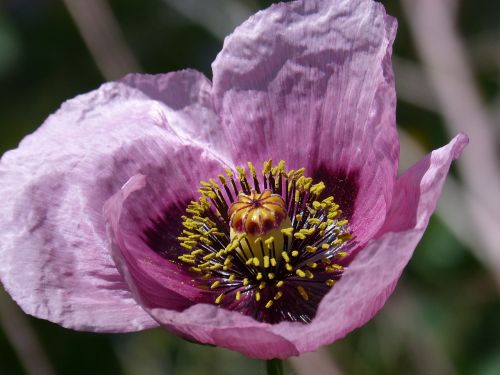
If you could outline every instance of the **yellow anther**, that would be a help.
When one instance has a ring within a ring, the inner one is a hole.
[[[310,271],[308,270],[303,271],[305,272],[305,276],[309,279],[313,279],[314,278],[314,274]]]
[[[181,246],[189,250],[192,250],[193,248],[193,246],[191,245],[189,245],[185,243],[180,243],[180,247]]]
[[[223,175],[219,175],[218,177],[222,184],[225,185],[226,185],[227,182],[225,177]]]
[[[198,255],[199,255],[203,253],[203,250],[202,249],[198,249],[193,251],[192,250],[191,255],[195,256]]]
[[[264,268],[269,268],[270,264],[270,261],[269,256],[265,255],[267,256],[264,256],[263,260],[264,266]]]
[[[301,168],[296,171],[295,170],[294,177],[295,179],[299,179],[298,178],[302,177],[303,174],[305,170],[305,168]]]
[[[324,243],[321,245],[322,249],[326,250],[330,248],[330,244],[326,243]]]
[[[290,272],[294,269],[293,268],[291,264],[290,263],[286,263],[285,266],[286,270]]]
[[[317,228],[311,227],[313,228],[307,228],[307,229],[305,228],[300,230],[299,233],[301,233],[307,236],[312,235],[316,229]]]
[[[302,221],[302,217],[304,217],[300,214],[297,214],[295,217],[295,218],[298,222]]]
[[[305,178],[303,186],[305,190],[309,190],[312,184],[312,178]]]
[[[266,284],[263,280],[259,285],[259,289],[261,290],[265,288]]]
[[[271,266],[275,267],[277,264],[277,262],[275,258],[274,257],[270,259]]]
[[[192,259],[180,258],[179,259],[186,263],[191,264],[196,264],[196,261]]]
[[[255,267],[258,267],[260,264],[260,262],[258,258],[256,257],[253,258],[253,263]]]
[[[206,245],[212,245],[212,241],[205,237],[200,237],[200,241],[202,242]]]
[[[257,177],[255,176],[257,175],[254,167],[252,163],[250,162],[247,163],[247,164],[250,172],[253,177]]]
[[[318,264],[315,262],[309,262],[311,263],[307,263],[307,266],[312,269],[313,269],[317,268]]]
[[[333,246],[337,246],[341,245],[344,241],[340,238],[338,238],[332,242],[331,245]]]
[[[293,234],[293,227],[288,228],[282,229],[281,228],[281,233],[286,236],[289,237],[291,237]]]
[[[229,279],[228,277],[228,281],[232,281],[231,282],[235,280],[236,276],[235,274],[230,274]]]
[[[232,170],[228,167],[225,168],[227,176],[230,178],[234,176],[234,174]]]
[[[317,247],[315,246],[306,246],[306,251],[310,253],[313,253],[317,251]]]
[[[347,232],[340,234],[338,237],[344,240],[348,240],[352,239],[352,237],[351,233]]]
[[[281,280],[276,283],[276,287],[280,288],[281,287],[284,285],[284,281]]]
[[[327,216],[328,219],[332,220],[336,218],[339,214],[339,212],[338,211],[334,211],[330,213]]]
[[[260,301],[261,297],[260,292],[257,291],[255,294],[255,299],[257,302]]]
[[[199,192],[204,195],[212,199],[217,199],[217,195],[212,191],[208,190],[201,190],[200,188]]]
[[[315,225],[317,225],[321,223],[321,220],[317,218],[310,218],[306,221],[308,221],[308,223]]]
[[[321,208],[321,203],[317,201],[313,201],[313,208],[317,210]]]
[[[253,259],[255,258],[249,258],[245,263],[246,265],[250,265],[253,264]]]
[[[285,162],[284,160],[280,160],[277,167],[280,172],[284,172],[285,168]]]
[[[273,302],[274,301],[270,300],[266,303],[265,308],[269,309],[273,304]]]
[[[338,252],[334,255],[337,257],[342,258],[346,256],[347,256],[347,252],[343,251],[339,251],[341,252]]]
[[[237,166],[236,169],[238,173],[238,177],[240,180],[244,180],[242,179],[246,178],[246,170],[243,168],[239,166]]]
[[[272,167],[272,161],[271,159],[269,160],[264,162],[263,164],[263,168],[262,173],[263,175],[267,175],[270,171]]]
[[[248,278],[244,278],[243,280],[243,284],[244,286],[248,286],[249,285],[249,281]]]
[[[348,222],[348,220],[341,220],[337,222],[338,227],[339,226],[343,226],[347,224]]]
[[[330,266],[325,267],[325,270],[328,272],[334,272],[338,271],[343,270],[344,267],[340,265],[336,264],[333,264]]]
[[[212,283],[210,287],[210,289],[214,289],[218,287],[219,285],[220,287],[220,281],[216,281]]]
[[[299,286],[301,285],[297,286],[297,290],[303,299],[307,301],[309,300],[309,296],[305,289],[301,286]]]
[[[322,182],[320,182],[311,186],[311,193],[312,193],[318,196],[323,192],[326,187],[324,183]]]
[[[296,203],[298,203],[300,199],[300,193],[297,189],[295,192],[294,199]]]
[[[336,281],[332,279],[329,279],[325,281],[325,284],[330,287],[332,287],[335,283]]]
[[[291,253],[292,257],[297,257],[299,255],[299,251],[295,250],[294,249]]]
[[[290,260],[289,256],[288,255],[284,250],[281,254],[283,259],[284,259],[287,264]]]
[[[222,268],[223,266],[220,264],[216,264],[211,266],[208,268],[211,270],[218,270]]]
[[[238,291],[236,293],[235,299],[238,301],[240,301],[241,297],[241,293],[242,292]]]
[[[256,276],[256,280],[261,280],[263,278],[263,274],[260,272],[258,272]]]
[[[294,233],[294,237],[301,240],[304,240],[306,237],[303,233],[299,232],[298,233]]]
[[[274,244],[274,237],[272,236],[270,237],[264,241],[264,242],[269,249],[271,249],[273,244]]]
[[[216,181],[212,178],[209,179],[211,186],[212,184],[212,187],[218,190],[220,190],[219,185],[215,182]]]
[[[297,276],[302,277],[302,278],[306,277],[306,273],[302,270],[301,269],[297,269],[296,272]]]
[[[216,298],[215,302],[216,304],[220,304],[221,303],[223,298],[224,298],[224,293],[222,293]]]
[[[268,275],[267,275],[270,280],[274,279],[275,278],[275,274],[273,273],[268,273]]]

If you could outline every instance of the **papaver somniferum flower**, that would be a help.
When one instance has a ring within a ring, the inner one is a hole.
[[[126,332],[161,326],[192,341],[221,346],[258,358],[282,358],[310,351],[336,340],[368,321],[385,303],[428,224],[452,160],[459,156],[468,139],[460,134],[447,145],[437,149],[397,178],[399,146],[395,123],[395,91],[390,55],[397,24],[378,3],[367,0],[305,0],[275,5],[251,17],[228,37],[213,65],[213,83],[193,69],[161,75],[130,75],[66,102],[35,133],[25,138],[17,149],[6,153],[1,160],[1,221],[0,277],[7,291],[27,313],[73,329],[104,332]]]

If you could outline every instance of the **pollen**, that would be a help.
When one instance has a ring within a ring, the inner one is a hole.
[[[244,167],[226,168],[226,173],[200,182],[200,197],[187,205],[185,214],[182,218],[182,228],[178,235],[180,254],[178,260],[192,276],[193,283],[219,307],[240,311],[262,321],[273,323],[285,320],[307,323],[314,317],[314,312],[322,296],[328,292],[342,276],[345,269],[353,237],[349,229],[349,222],[332,196],[323,196],[328,187],[325,183],[308,177],[305,169],[286,170],[284,160],[275,165],[269,160],[263,163],[261,172],[251,161]]]

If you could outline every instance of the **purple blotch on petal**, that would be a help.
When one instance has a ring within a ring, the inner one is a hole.
[[[313,169],[312,174],[313,181],[320,181],[324,182],[326,186],[322,196],[324,197],[333,196],[335,202],[339,205],[342,212],[342,217],[350,219],[353,213],[359,188],[359,172],[357,171],[346,172],[345,170],[339,169],[333,170],[328,165],[323,163]]]
[[[185,254],[185,250],[179,246],[179,241],[177,238],[182,231],[183,228],[181,216],[185,214],[185,209],[180,209],[177,204],[171,204],[165,208],[161,214],[156,217],[149,220],[149,224],[143,227],[141,236],[151,249],[167,259],[175,261],[178,261],[178,256]],[[194,197],[190,199],[186,199],[184,203],[181,203],[181,206],[186,207]]]

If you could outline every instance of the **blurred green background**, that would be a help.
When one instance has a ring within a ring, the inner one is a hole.
[[[436,214],[395,292],[383,310],[368,324],[342,340],[313,354],[286,362],[287,370],[294,374],[500,374],[500,270],[499,227],[498,152],[500,105],[499,79],[500,57],[500,2],[496,0],[407,0],[385,2],[388,12],[399,20],[399,32],[394,48],[394,63],[399,98],[397,116],[402,138],[402,166],[407,167],[424,153],[443,144],[462,129],[471,136],[471,144],[454,170]],[[118,78],[129,71],[160,73],[189,67],[202,71],[211,79],[211,64],[222,45],[222,38],[249,15],[270,5],[270,0],[112,0],[3,0],[0,4],[0,151],[14,148],[25,135],[35,130],[64,100],[94,89],[106,80]],[[51,323],[26,316],[3,293],[0,297],[0,374],[264,374],[263,364],[227,350],[188,343],[162,330],[113,335],[73,332]]]

